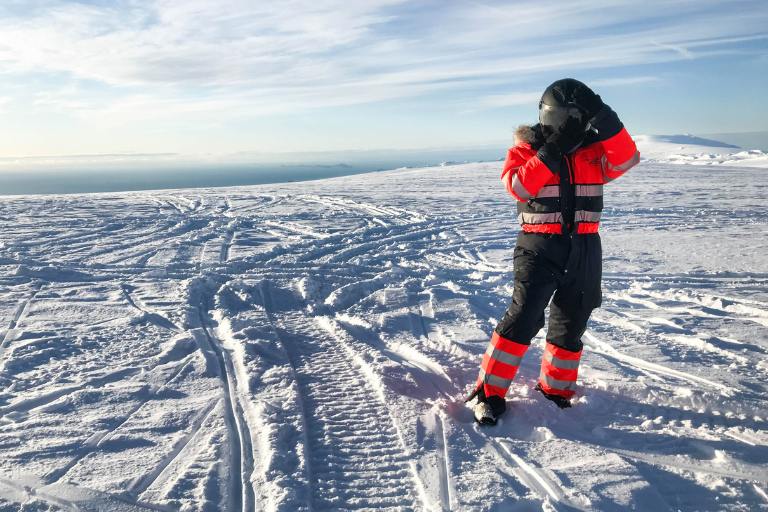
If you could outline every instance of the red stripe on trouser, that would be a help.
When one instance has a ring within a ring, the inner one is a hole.
[[[523,224],[521,229],[525,232],[530,233],[559,234],[563,233],[561,224]],[[576,233],[579,234],[584,234],[599,233],[599,222],[578,222]]]
[[[581,355],[581,351],[577,352],[569,351],[556,346],[550,343],[547,343],[544,356],[542,360],[539,384],[542,389],[546,393],[570,398],[574,394],[575,390],[578,372],[578,367]]]
[[[529,224],[526,223],[522,224],[522,231],[529,233],[562,234],[562,228],[561,224]]]
[[[528,345],[521,344],[505,338],[494,332],[487,349],[482,359],[480,375],[477,382],[477,386],[483,385],[484,396],[497,396],[504,397],[511,383],[517,372],[521,360],[528,348]]]
[[[597,233],[599,230],[599,222],[579,222],[577,225],[577,234],[584,234]]]

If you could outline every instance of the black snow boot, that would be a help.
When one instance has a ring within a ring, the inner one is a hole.
[[[495,396],[486,397],[481,385],[480,388],[473,394],[477,401],[473,408],[474,417],[477,422],[482,425],[496,425],[499,417],[506,411],[506,402],[503,397]]]
[[[561,409],[573,407],[569,399],[564,397],[552,394],[547,393],[541,388],[540,384],[537,383],[535,387],[537,391],[541,392],[544,397],[553,402]]]

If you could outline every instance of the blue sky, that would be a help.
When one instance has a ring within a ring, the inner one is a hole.
[[[104,1],[5,0],[0,6],[0,157],[138,152],[170,152],[191,155],[493,145],[508,141],[516,124],[534,121],[539,93],[553,80],[571,75],[591,85],[616,109],[632,133],[702,133],[768,131],[768,3],[762,1],[645,1],[573,0],[567,2],[495,1],[301,0],[264,1],[240,0],[128,0]]]

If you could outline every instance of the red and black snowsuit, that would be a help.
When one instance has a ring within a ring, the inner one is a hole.
[[[518,216],[522,227],[514,252],[514,288],[512,301],[496,328],[483,358],[476,389],[488,397],[495,396],[504,397],[533,338],[544,325],[544,311],[551,298],[546,348],[542,359],[539,384],[544,393],[569,398],[574,394],[582,348],[582,339],[591,311],[601,303],[601,244],[598,230],[603,204],[603,186],[622,175],[639,161],[639,153],[633,140],[616,117],[616,127],[604,141],[592,132],[577,150],[555,160],[533,148],[530,140],[520,141],[508,151],[501,178],[507,189],[518,201]]]

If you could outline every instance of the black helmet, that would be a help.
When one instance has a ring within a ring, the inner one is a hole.
[[[539,120],[541,125],[549,127],[556,132],[566,129],[575,129],[579,131],[585,131],[588,127],[586,113],[573,102],[574,92],[578,88],[587,86],[580,81],[570,78],[564,78],[556,81],[546,88],[539,103]]]

